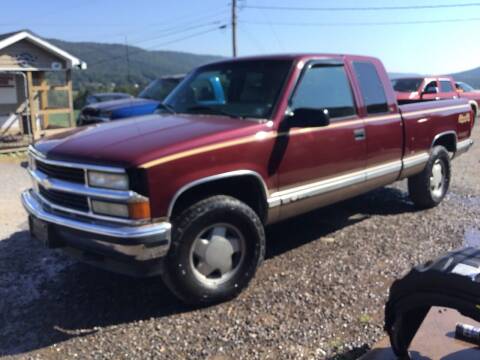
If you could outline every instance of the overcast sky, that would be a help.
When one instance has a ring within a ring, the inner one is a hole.
[[[321,52],[372,55],[381,58],[390,72],[449,73],[480,67],[480,3],[473,0],[393,0],[389,1],[371,0],[321,0],[238,0],[238,43],[239,55],[294,52]],[[57,0],[39,1],[25,0],[2,3],[2,19],[0,23],[0,32],[8,32],[27,27],[42,36],[74,41],[123,42],[149,49],[164,49],[206,54],[231,55],[231,28],[217,29],[223,25],[230,25],[230,0],[127,0],[81,0],[74,1]],[[400,10],[339,11],[319,11],[311,8],[326,7],[377,7],[464,4],[479,4],[478,6]],[[257,8],[262,6],[308,8],[308,10]]]

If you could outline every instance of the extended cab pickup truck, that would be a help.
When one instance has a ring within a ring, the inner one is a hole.
[[[400,105],[404,104],[422,101],[440,100],[462,98],[467,98],[474,114],[474,119],[479,114],[480,92],[475,92],[471,87],[464,83],[456,83],[451,76],[442,76],[440,77],[418,77],[394,79],[392,81],[393,88],[396,92],[397,100]]]
[[[472,112],[467,100],[449,100],[399,106],[383,65],[376,58],[344,55],[279,55],[228,60],[203,66],[192,72],[165,100],[160,113],[102,125],[85,127],[38,142],[29,151],[29,169],[34,187],[21,195],[27,211],[32,235],[51,247],[61,247],[88,263],[112,270],[139,276],[160,274],[171,290],[183,301],[193,303],[212,303],[232,298],[245,288],[262,262],[265,252],[265,226],[406,178],[412,202],[419,208],[430,208],[440,203],[448,189],[451,175],[450,159],[468,150],[471,145]],[[217,101],[211,88],[212,78],[223,85],[224,102]]]

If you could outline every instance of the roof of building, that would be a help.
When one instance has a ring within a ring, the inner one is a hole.
[[[54,45],[28,30],[20,30],[13,32],[0,34],[0,50],[22,40],[28,40],[33,43],[47,51],[52,53],[59,57],[64,59],[70,62],[72,68],[77,68],[86,69],[86,63],[82,61],[78,58]]]

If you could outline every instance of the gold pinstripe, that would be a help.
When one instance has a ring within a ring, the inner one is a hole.
[[[467,105],[454,105],[456,106],[452,106],[440,108],[429,110],[424,110],[402,113],[402,115],[407,116],[411,116],[427,114],[450,110],[463,109],[466,111],[470,111],[472,109]]]
[[[313,132],[322,131],[329,129],[354,125],[360,123],[368,123],[387,120],[400,119],[400,114],[387,115],[360,119],[359,118],[345,121],[334,122],[327,127],[309,128],[294,129],[287,133],[277,133],[276,131],[266,132],[260,132],[263,136],[251,135],[233,140],[229,140],[222,142],[203,146],[193,149],[183,151],[162,157],[158,159],[152,160],[140,165],[140,168],[150,168],[154,166],[191,156],[207,152],[248,143],[268,139],[274,138],[278,136],[289,135],[295,135]],[[406,116],[410,116],[435,112],[464,108],[469,111],[464,105],[457,105],[455,106],[445,107],[431,110],[418,111],[402,114]]]
[[[254,135],[252,135],[237,139],[208,145],[193,149],[179,152],[174,154],[168,155],[164,157],[144,163],[145,164],[140,165],[141,168],[149,168],[154,166],[172,161],[202,153],[229,147],[266,139],[276,137],[276,132],[272,131],[261,137]]]

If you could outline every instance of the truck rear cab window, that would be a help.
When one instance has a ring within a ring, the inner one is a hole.
[[[353,67],[357,80],[358,80],[364,103],[368,114],[384,113],[389,111],[388,106],[387,99],[385,94],[384,87],[374,65],[368,62],[354,62]]]
[[[336,118],[352,116],[356,113],[350,84],[344,69],[343,65],[321,65],[307,68],[303,74],[292,98],[290,104],[291,109],[305,108],[326,109],[329,111],[330,118]]]
[[[456,90],[454,90],[452,85],[450,81],[448,80],[440,80],[440,92],[446,92],[446,93],[450,92],[454,92]]]

